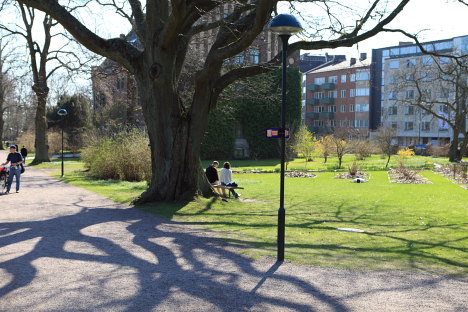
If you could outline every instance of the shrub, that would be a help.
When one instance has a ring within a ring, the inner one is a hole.
[[[123,131],[110,137],[100,139],[91,146],[84,149],[82,153],[82,158],[86,167],[92,175],[102,179],[110,179],[132,181],[149,181],[151,177],[151,160],[150,151],[148,147],[148,140],[144,132],[137,130]]]
[[[367,157],[369,157],[372,153],[372,146],[368,140],[356,140],[352,142],[352,149],[351,149],[356,155],[356,159],[359,160],[363,160]]]
[[[432,156],[445,157],[449,156],[448,155],[450,145],[436,146],[428,144],[426,147],[427,153]]]
[[[415,154],[414,150],[409,148],[404,148],[406,149],[402,149],[398,150],[397,154],[401,156],[406,157],[414,156]]]
[[[60,131],[48,131],[47,137],[48,135],[49,154],[57,154],[61,152],[62,143],[62,139]],[[35,132],[26,132],[21,134],[18,138],[18,140],[20,147],[23,145],[27,148],[29,152],[35,152]],[[64,134],[64,139],[67,143],[67,136],[68,135]]]
[[[359,165],[356,161],[352,161],[354,162],[349,166],[348,167],[348,171],[349,175],[354,176],[358,173],[359,169]]]

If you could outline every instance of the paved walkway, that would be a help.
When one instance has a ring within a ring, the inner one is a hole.
[[[278,265],[274,259],[250,260],[236,253],[235,249],[222,243],[204,231],[168,221],[130,207],[123,206],[88,191],[62,183],[32,168],[27,168],[20,193],[0,196],[0,311],[247,311],[468,311],[468,280],[431,275],[394,272],[371,272],[330,269],[307,266],[295,266],[289,263]]]

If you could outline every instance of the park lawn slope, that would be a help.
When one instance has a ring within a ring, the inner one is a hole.
[[[347,180],[335,179],[333,171],[317,173],[317,178],[286,178],[285,202],[286,214],[286,259],[298,263],[353,269],[373,269],[423,270],[437,273],[467,275],[468,191],[429,171],[422,172],[433,184],[400,184],[390,183],[386,171],[371,172],[370,182],[361,184],[351,183]],[[244,187],[241,201],[233,200],[225,202],[215,199],[201,199],[190,203],[146,205],[140,208],[182,223],[191,224],[218,231],[216,235],[232,244],[242,247],[242,252],[251,257],[276,256],[276,228],[279,191],[279,174],[249,174],[235,174],[235,181]],[[145,189],[145,183],[137,183],[93,180],[78,172],[66,174],[66,181],[102,194],[122,203],[128,203]],[[340,232],[337,228],[357,228],[365,233]]]

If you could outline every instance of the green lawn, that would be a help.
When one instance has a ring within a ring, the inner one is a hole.
[[[421,173],[434,184],[407,185],[390,183],[386,171],[371,172],[371,182],[362,184],[350,183],[346,180],[334,179],[332,172],[318,172],[316,178],[286,178],[286,259],[295,262],[331,267],[377,270],[381,269],[420,270],[461,275],[466,275],[468,263],[467,245],[468,235],[468,191],[429,171]],[[275,173],[265,174],[246,173],[234,175],[235,181],[246,188],[242,193],[242,201],[233,200],[226,202],[205,199],[183,204],[168,204],[148,205],[140,208],[180,222],[196,225],[219,231],[218,236],[232,243],[244,247],[243,252],[253,258],[265,256],[276,257],[276,229],[279,189],[279,175]],[[146,184],[114,181],[97,181],[86,177],[80,172],[66,172],[64,180],[107,196],[119,202],[128,203],[145,189]],[[366,231],[362,233],[339,232],[336,228],[356,228]],[[56,177],[61,173],[54,171]]]
[[[289,162],[288,163],[288,169],[291,170],[334,170],[338,168],[338,159],[332,156],[328,158],[327,163],[323,163],[324,159],[318,155],[313,157],[313,161],[306,163],[304,158],[297,158]],[[233,170],[244,171],[256,170],[269,171],[279,171],[280,167],[280,159],[268,159],[266,160],[230,160]],[[355,156],[347,153],[343,158],[342,168],[345,169],[355,161],[360,164],[363,169],[370,170],[386,170],[385,166],[387,159],[383,159],[380,155],[373,155],[363,160],[356,160]],[[407,167],[412,168],[421,168],[432,169],[433,163],[448,163],[447,158],[418,156],[414,156],[407,159]],[[397,156],[392,156],[389,167],[398,167]],[[205,168],[212,162],[209,161],[203,161],[202,163]],[[219,160],[220,167],[225,160]]]

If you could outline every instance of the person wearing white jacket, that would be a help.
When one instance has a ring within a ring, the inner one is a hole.
[[[225,186],[232,182],[232,175],[231,166],[229,162],[225,162],[220,172],[220,179],[221,185],[223,185]],[[230,189],[229,191],[233,194],[235,198],[239,198],[240,196],[240,194],[236,193],[234,189]],[[226,196],[225,189],[223,189],[223,195]]]

